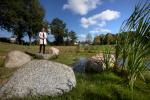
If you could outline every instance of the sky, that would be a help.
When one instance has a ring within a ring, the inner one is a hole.
[[[66,24],[69,31],[73,30],[74,31],[77,33],[78,39],[80,41],[85,40],[86,35],[89,33],[94,37],[95,36],[102,34],[111,33],[115,34],[118,32],[123,21],[127,19],[132,13],[136,4],[137,4],[139,0],[40,0],[41,5],[42,5],[45,10],[45,19],[49,22],[51,22],[56,17],[64,21]],[[4,30],[2,31],[1,29],[0,33],[0,37],[8,37],[12,34]],[[53,38],[50,34],[49,36],[49,40],[53,40]]]

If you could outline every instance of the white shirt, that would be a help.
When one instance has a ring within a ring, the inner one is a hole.
[[[46,32],[39,32],[39,43],[41,44],[45,44],[46,45],[47,44],[47,40],[45,39],[47,39],[47,35]]]

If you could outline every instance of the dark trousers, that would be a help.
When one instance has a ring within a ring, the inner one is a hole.
[[[40,54],[43,46],[43,54],[45,54],[45,45],[44,44],[40,44],[39,52]]]

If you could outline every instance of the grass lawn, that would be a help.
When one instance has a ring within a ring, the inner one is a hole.
[[[97,74],[87,74],[75,73],[77,82],[77,86],[72,91],[61,96],[53,97],[46,96],[32,97],[26,97],[21,99],[23,100],[33,100],[37,99],[42,100],[117,100],[115,99],[122,100],[131,100],[132,98],[135,100],[149,100],[150,96],[150,71],[146,71],[144,74],[145,78],[145,82],[138,78],[135,84],[133,95],[132,93],[128,86],[127,86],[124,78],[115,73],[110,70],[109,71],[105,71],[101,73]],[[58,58],[54,59],[50,59],[50,60],[66,64],[70,66],[79,58],[82,57],[87,57],[95,55],[96,53],[103,52],[106,48],[110,49],[113,54],[114,52],[114,46],[110,46],[106,45],[108,46],[95,46],[85,47],[81,46],[80,51],[81,52],[77,52],[77,47],[75,46],[53,46],[60,50],[60,54]],[[4,67],[4,58],[9,51],[14,50],[18,50],[34,52],[38,52],[38,46],[22,46],[14,44],[2,43],[0,41],[0,85],[4,84],[13,73],[13,72],[18,69],[9,69]],[[47,49],[51,46],[47,46],[46,49],[49,50]],[[19,99],[21,98],[13,98],[15,99]]]

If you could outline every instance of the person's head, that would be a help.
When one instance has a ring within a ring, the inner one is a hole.
[[[43,26],[42,31],[43,32],[45,32],[45,28]]]

